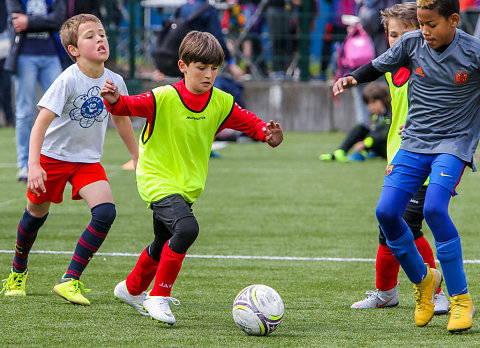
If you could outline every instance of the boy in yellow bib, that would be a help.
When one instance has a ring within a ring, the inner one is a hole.
[[[192,212],[191,206],[203,191],[205,185],[211,146],[216,134],[226,128],[242,131],[251,137],[275,147],[283,141],[283,131],[279,124],[272,121],[266,123],[253,114],[237,105],[231,95],[213,87],[218,70],[224,59],[223,50],[214,36],[205,32],[191,31],[183,40],[179,50],[179,69],[184,75],[184,79],[172,85],[163,86],[136,96],[119,95],[117,86],[109,80],[100,91],[108,110],[116,115],[131,116],[139,115],[147,120],[141,135],[139,147],[139,159],[136,173],[138,190],[142,198],[153,211],[154,240],[142,253],[135,267],[125,280],[119,283],[113,291],[116,297],[153,319],[171,325],[175,324],[175,319],[169,307],[169,301],[178,305],[178,301],[170,296],[172,287],[177,277],[187,250],[194,242],[199,232],[198,222]],[[154,285],[150,292],[146,291],[155,277]]]

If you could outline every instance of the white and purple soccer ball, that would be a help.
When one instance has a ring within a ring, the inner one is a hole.
[[[276,329],[281,322],[284,316],[284,304],[279,294],[273,289],[265,285],[251,285],[241,290],[233,302],[233,308],[232,312],[234,321],[239,328],[249,335],[260,336],[267,336]]]

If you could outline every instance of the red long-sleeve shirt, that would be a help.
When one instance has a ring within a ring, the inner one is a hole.
[[[106,108],[111,114],[121,116],[136,116],[146,118],[148,123],[151,125],[156,115],[154,96],[151,91],[145,93],[131,96],[121,95],[116,103],[112,105],[105,101]],[[224,129],[228,128],[240,131],[259,141],[266,142],[266,136],[263,130],[266,124],[264,121],[257,117],[254,113],[242,108],[236,102],[230,114],[217,131],[217,133]],[[189,108],[195,111],[200,111],[204,109],[210,98],[211,89],[201,94],[195,94],[190,92],[186,87],[183,79],[173,85],[178,92],[184,104]],[[161,115],[156,116],[161,118]]]

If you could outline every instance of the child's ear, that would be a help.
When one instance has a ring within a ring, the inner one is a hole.
[[[78,49],[74,46],[72,45],[68,45],[67,49],[71,56],[76,57],[80,56],[79,55]]]
[[[458,13],[453,13],[448,19],[448,21],[450,25],[450,27],[455,28],[457,27],[460,21],[460,17]]]
[[[184,61],[180,59],[178,62],[178,66],[180,71],[184,74],[185,74],[187,69],[187,65]]]

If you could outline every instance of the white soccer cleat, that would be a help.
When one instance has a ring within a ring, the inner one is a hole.
[[[441,315],[449,313],[450,307],[449,301],[442,288],[442,290],[439,293],[434,295],[434,315]]]
[[[351,307],[353,309],[365,309],[372,308],[393,307],[398,305],[399,301],[398,288],[398,283],[395,287],[387,291],[382,291],[377,289],[374,291],[367,291],[366,293],[368,296],[364,299],[354,303]]]
[[[170,325],[174,325],[176,321],[174,316],[170,309],[169,304],[170,300],[174,305],[179,305],[180,301],[172,297],[154,296],[150,296],[148,295],[145,300],[143,304],[144,307],[152,319]]]
[[[147,292],[143,292],[143,293],[137,296],[131,295],[128,291],[125,280],[119,283],[118,283],[114,290],[114,294],[116,298],[127,304],[131,306],[141,313],[141,314],[145,316],[150,316],[145,310],[143,304],[144,301],[147,296]]]

